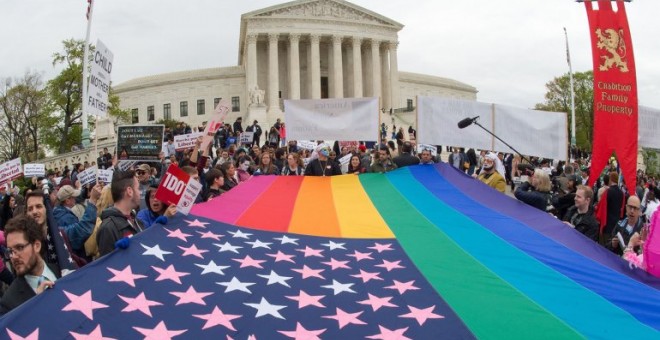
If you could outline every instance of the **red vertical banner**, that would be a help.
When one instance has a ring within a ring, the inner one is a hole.
[[[601,170],[605,167],[612,153],[615,152],[628,190],[631,194],[635,194],[638,144],[638,104],[636,76],[632,42],[623,0],[616,0],[616,11],[609,0],[598,0],[596,9],[593,1],[585,1],[589,22],[592,45],[594,81],[594,110],[593,153],[589,183],[593,184]]]

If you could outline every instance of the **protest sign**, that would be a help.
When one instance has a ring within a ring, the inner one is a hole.
[[[17,158],[10,161],[4,163],[0,165],[0,184],[4,184],[21,177],[23,175],[21,163],[21,158]]]
[[[173,204],[177,206],[177,211],[187,215],[192,207],[198,194],[202,187],[199,182],[193,179],[185,172],[172,163],[168,168],[156,192],[155,198],[167,204]]]
[[[117,144],[118,160],[149,161],[158,161],[163,142],[164,125],[146,125],[142,126],[133,125],[129,126],[118,126]]]
[[[317,143],[312,141],[300,140],[301,141],[297,141],[297,146],[300,148],[310,150],[315,150],[316,146],[317,148]]]
[[[223,98],[219,102],[214,111],[214,113],[210,120],[207,124],[203,134],[203,140],[200,149],[205,150],[213,139],[215,134],[220,127],[224,124],[223,122],[231,108],[231,104],[228,100]]]
[[[348,164],[349,163],[351,158],[354,155],[350,153],[339,159],[339,163],[342,165]]]
[[[433,145],[427,144],[418,144],[417,147],[417,152],[421,154],[422,151],[428,150],[430,151],[432,156],[435,157],[437,156],[437,147]]]
[[[45,169],[45,164],[41,164],[29,163],[24,165],[24,176],[27,177],[45,177],[46,172]]]
[[[83,186],[92,183],[96,182],[97,167],[93,166],[79,173],[78,174],[78,179]]]
[[[113,171],[111,170],[98,169],[98,181],[105,184],[110,184],[112,181],[113,175]]]
[[[203,135],[203,133],[197,132],[198,133],[193,133],[189,134],[181,135],[174,136],[174,143],[176,151],[180,151],[191,148],[195,148],[194,147],[198,138],[199,137]]]
[[[122,171],[126,171],[132,168],[137,162],[138,161],[120,161],[118,165],[119,170]]]
[[[252,144],[254,140],[254,132],[244,132],[240,134],[240,137],[239,144]]]
[[[338,142],[340,149],[344,147],[357,149],[359,145],[359,142],[357,141],[340,141]]]
[[[106,117],[109,106],[108,95],[110,89],[112,65],[114,56],[112,52],[98,39],[96,49],[93,56],[87,94],[86,106],[87,112],[100,117]]]

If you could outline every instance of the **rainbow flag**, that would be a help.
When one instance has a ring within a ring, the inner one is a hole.
[[[174,218],[166,226],[155,225],[132,239],[130,248],[117,251],[56,282],[55,288],[36,297],[0,319],[1,337],[20,338],[34,337],[113,338],[332,339],[579,338],[642,339],[660,338],[660,280],[638,269],[630,269],[627,263],[551,216],[505,196],[445,164],[406,167],[386,174],[349,175],[333,177],[255,177],[220,197],[192,208],[190,216]],[[48,322],[50,315],[58,315],[57,322]]]

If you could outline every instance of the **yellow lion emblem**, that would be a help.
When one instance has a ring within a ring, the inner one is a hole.
[[[629,71],[626,60],[624,61],[626,54],[626,46],[623,35],[623,30],[616,31],[615,29],[606,29],[604,35],[600,28],[597,28],[595,32],[598,38],[597,48],[605,51],[609,55],[603,55],[599,57],[604,61],[598,68],[602,71],[606,71],[614,66],[624,73]]]

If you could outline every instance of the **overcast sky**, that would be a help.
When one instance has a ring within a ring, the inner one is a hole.
[[[567,28],[574,72],[592,69],[591,52],[585,6],[572,0],[409,0],[353,0],[351,2],[406,25],[399,33],[399,70],[447,77],[475,86],[479,92],[477,100],[530,108],[543,100],[546,82],[568,71],[563,27]],[[187,0],[96,0],[90,42],[101,39],[114,54],[113,83],[117,84],[138,77],[177,71],[214,67],[236,66],[238,62],[238,44],[241,14],[285,2],[272,0]],[[70,38],[84,39],[86,28],[85,12],[87,5],[86,0],[0,0],[0,39],[4,47],[0,50],[0,78],[21,76],[27,70],[43,72],[45,79],[51,79],[60,70],[52,67],[51,55],[61,49],[61,41]],[[660,108],[660,19],[660,0],[636,0],[626,6],[634,44],[640,105]]]

